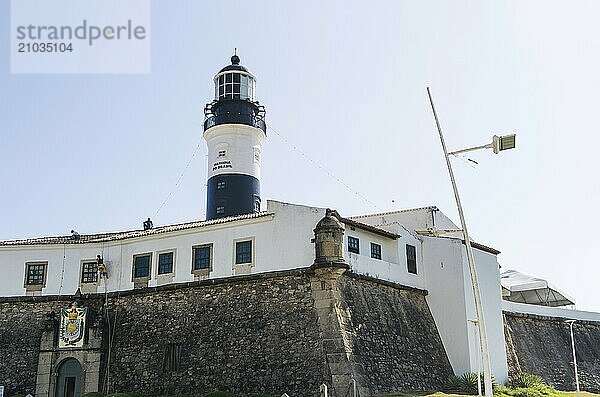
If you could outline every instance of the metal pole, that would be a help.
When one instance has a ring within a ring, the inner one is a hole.
[[[577,393],[577,397],[580,397],[580,388],[579,384],[578,371],[576,358],[575,343],[574,344],[573,325],[575,321],[576,320],[568,320],[567,322],[569,323],[570,327],[570,332],[572,345],[573,359],[575,375],[576,387]]]
[[[326,384],[324,383],[322,384],[321,384],[319,389],[321,397],[328,397],[328,388]]]
[[[442,132],[429,87],[427,87],[427,91],[440,139],[453,189],[459,215],[467,252],[467,256],[476,312],[483,365],[485,397],[492,397],[492,390],[491,371],[489,357],[489,352],[486,329],[485,328],[484,316],[476,270],[473,252],[461,203],[451,164]]]
[[[477,378],[478,396],[482,396],[481,373],[481,350],[479,341],[477,324],[477,320],[467,320],[470,322],[474,325],[474,327],[476,334],[476,351],[478,352],[477,357]]]
[[[352,375],[350,382],[352,384],[352,388],[353,392],[352,397],[357,397],[357,386],[356,381]]]
[[[463,149],[455,151],[448,153],[448,155],[455,155],[473,151],[484,149],[488,149],[493,148],[493,144],[485,144],[487,145],[482,145],[474,147]]]

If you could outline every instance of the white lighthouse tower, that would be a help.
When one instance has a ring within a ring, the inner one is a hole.
[[[255,93],[256,77],[240,64],[240,58],[235,54],[231,59],[231,64],[220,70],[214,77],[215,91],[215,99],[205,107],[204,136],[208,146],[207,208],[206,213],[207,220],[223,217],[260,211],[260,168],[262,143],[266,137],[265,110],[256,100]]]

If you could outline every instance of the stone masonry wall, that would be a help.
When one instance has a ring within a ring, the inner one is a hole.
[[[46,297],[0,298],[0,382],[5,388],[5,396],[10,396],[18,394],[36,394],[36,379],[42,334],[45,332],[56,333],[60,309],[69,306],[72,297]],[[88,306],[98,308],[100,300],[96,299],[94,304],[88,301]],[[94,321],[93,314],[89,318]]]
[[[81,298],[80,306],[90,307],[97,316],[95,323],[102,341],[99,389],[107,382],[110,392],[134,391],[148,396],[177,395],[201,396],[213,390],[225,390],[242,397],[257,393],[280,395],[285,392],[294,397],[317,396],[320,383],[328,383],[332,397],[348,397],[350,378],[357,380],[361,396],[405,389],[430,389],[439,386],[452,371],[425,301],[425,292],[350,274],[342,275],[332,272],[329,276],[304,269],[164,286],[108,294],[108,309],[112,338],[108,337],[108,323],[104,318],[104,295],[89,295]],[[68,305],[72,298],[44,297],[0,298],[0,384],[6,385],[5,396],[30,393],[34,396],[41,335],[57,327],[57,319],[50,314]],[[167,352],[173,348],[180,354],[178,368],[170,368]]]
[[[214,390],[224,390],[240,395],[256,393],[280,395],[286,392],[291,395],[312,395],[328,377],[321,345],[319,330],[310,292],[310,279],[305,275],[298,273],[280,277],[246,277],[216,284],[204,284],[191,288],[154,291],[116,298],[110,303],[116,320],[110,370],[111,390],[140,392],[146,395],[173,395],[177,394],[202,395]],[[169,342],[181,345],[180,370],[170,371],[164,369],[164,356]]]
[[[339,281],[345,315],[345,332],[351,346],[351,361],[358,363],[362,371],[363,386],[369,390],[370,394],[379,394],[402,390],[431,390],[440,389],[453,372],[433,319],[426,302],[424,291],[407,288],[401,288],[397,285],[377,282],[358,276],[353,277],[344,277]]]
[[[553,318],[533,315],[504,312],[505,326],[505,333],[507,344],[507,354],[509,369],[509,376],[521,371],[535,374],[540,376],[550,385],[561,390],[575,390],[575,381],[572,356],[571,338],[568,324],[561,318]],[[577,321],[573,327],[577,358],[578,370],[581,389],[600,393],[600,323]]]

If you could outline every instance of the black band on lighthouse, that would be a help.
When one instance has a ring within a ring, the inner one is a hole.
[[[221,174],[212,177],[208,180],[207,189],[207,207],[206,220],[230,216],[251,213],[260,211],[260,183],[258,179],[250,175],[238,174]]]

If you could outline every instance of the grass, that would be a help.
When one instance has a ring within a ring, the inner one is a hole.
[[[382,395],[379,397],[465,397],[472,396],[474,395],[456,394],[452,393],[436,392],[423,392],[416,391],[412,392],[404,392],[394,393]],[[577,393],[574,391],[555,391],[552,395],[552,397],[576,397]],[[591,393],[589,392],[581,391],[581,397],[600,397],[600,394]],[[500,393],[494,393],[494,396],[506,397],[508,394]]]

